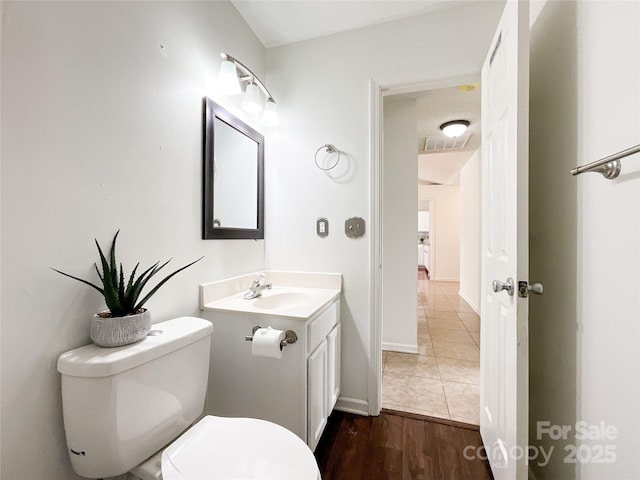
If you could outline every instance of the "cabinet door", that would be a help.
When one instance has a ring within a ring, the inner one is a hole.
[[[336,403],[340,392],[341,346],[341,327],[339,323],[327,336],[327,395],[326,416],[330,415]]]
[[[326,390],[327,382],[327,341],[325,338],[308,358],[308,374],[307,378],[308,390],[307,404],[308,406],[308,416],[307,445],[314,451],[327,422],[326,410],[327,394]]]

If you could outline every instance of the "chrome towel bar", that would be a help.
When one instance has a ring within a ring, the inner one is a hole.
[[[621,167],[620,159],[634,154],[640,152],[640,145],[635,146],[627,149],[601,159],[585,165],[573,169],[569,172],[575,176],[587,172],[594,172],[601,173],[606,179],[614,179],[618,177]]]

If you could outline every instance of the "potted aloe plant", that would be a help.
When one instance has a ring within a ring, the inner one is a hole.
[[[102,271],[94,264],[96,271],[103,287],[53,268],[54,271],[83,283],[95,289],[103,295],[108,311],[101,312],[94,315],[91,322],[90,335],[92,340],[97,344],[104,347],[113,347],[126,345],[142,340],[151,329],[151,317],[149,311],[143,306],[169,279],[202,259],[202,257],[178,269],[164,278],[144,296],[140,299],[143,290],[151,278],[166,266],[170,260],[162,264],[158,262],[147,269],[136,278],[136,273],[140,263],[136,265],[126,281],[122,264],[117,265],[115,252],[116,242],[119,233],[119,229],[113,239],[108,260],[104,254],[97,240],[95,242],[99,253]]]

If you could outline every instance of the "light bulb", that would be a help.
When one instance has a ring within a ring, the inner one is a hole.
[[[268,99],[265,105],[264,110],[261,121],[264,125],[271,126],[276,126],[279,122],[277,110],[277,105],[273,99]]]
[[[241,105],[244,110],[250,113],[258,113],[263,109],[262,101],[260,95],[260,91],[257,85],[252,83],[247,85],[244,98]]]
[[[218,82],[221,89],[225,94],[233,95],[241,93],[241,88],[237,74],[235,63],[228,60],[222,62],[219,75]]]

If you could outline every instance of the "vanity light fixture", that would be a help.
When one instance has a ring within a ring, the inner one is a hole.
[[[256,114],[261,112],[263,108],[263,104],[260,96],[260,92],[258,87],[255,83],[251,83],[246,86],[244,98],[241,105],[244,110],[250,113]]]
[[[257,114],[263,111],[261,120],[264,125],[273,126],[278,125],[278,116],[276,103],[272,96],[260,80],[249,68],[233,57],[225,53],[221,53],[222,61],[218,82],[220,87],[224,93],[232,95],[241,93],[244,86],[244,97],[241,104],[242,108],[248,112]],[[260,92],[264,95],[267,101],[263,101]]]
[[[264,108],[264,111],[262,117],[262,123],[269,126],[276,126],[278,123],[278,118],[276,102],[271,98],[266,101]]]
[[[466,120],[456,120],[452,121],[446,122],[439,126],[440,128],[445,135],[451,138],[457,137],[461,135],[466,131],[470,124],[470,122]]]
[[[225,94],[233,95],[240,94],[242,91],[234,62],[226,60],[222,62],[219,74],[219,81],[220,87]]]

